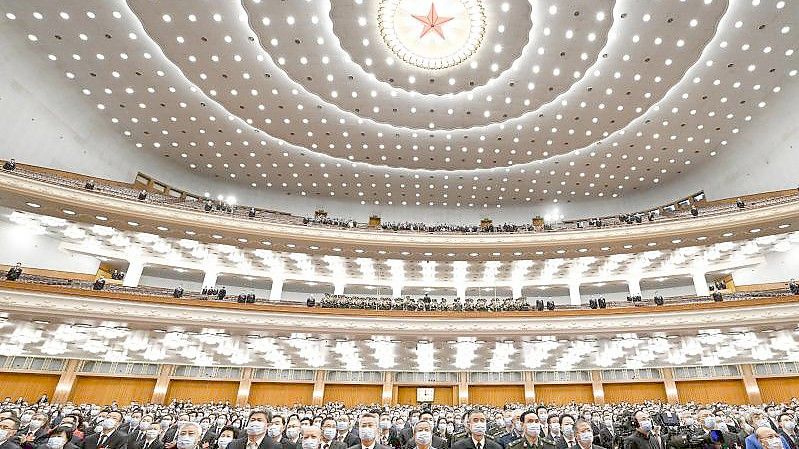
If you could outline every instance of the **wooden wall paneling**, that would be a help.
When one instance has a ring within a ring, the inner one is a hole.
[[[663,402],[667,402],[667,397],[664,383],[660,382],[631,382],[629,383],[607,383],[603,384],[606,403],[633,402],[643,402],[649,400],[658,400]]]
[[[382,385],[335,384],[326,384],[324,394],[324,403],[333,402],[342,402],[347,406],[351,406],[359,404],[381,404]]]
[[[503,406],[509,403],[525,403],[524,385],[470,385],[469,389],[470,399],[469,403],[476,404],[499,406]]]
[[[78,403],[86,403],[109,404],[113,401],[117,401],[120,406],[126,406],[132,401],[148,403],[152,395],[156,379],[146,378],[108,377],[102,376],[77,376],[68,400]]]
[[[250,389],[250,393],[248,401],[250,405],[282,405],[311,404],[312,400],[314,385],[311,383],[286,383],[264,382],[253,382]]]
[[[539,403],[550,404],[567,404],[572,402],[583,403],[591,403],[594,401],[593,394],[593,388],[591,384],[535,384],[536,401]]]
[[[417,388],[421,387],[425,388],[426,387],[434,388],[434,399],[432,403],[442,405],[455,405],[457,400],[457,391],[455,386],[428,386],[420,385],[418,386],[396,386],[395,395],[395,403],[402,404],[414,405],[418,404],[417,399]]]
[[[721,380],[676,381],[679,398],[679,401],[683,403],[691,401],[705,404],[709,403],[724,402],[735,404],[743,404],[749,402],[744,385],[740,379]]]
[[[174,399],[180,400],[191,399],[193,403],[204,403],[214,401],[228,401],[235,403],[238,391],[239,381],[233,381],[192,380],[184,379],[172,379],[169,384],[165,400],[165,403],[169,403]]]
[[[788,402],[795,397],[799,397],[799,377],[783,377],[779,378],[760,378],[756,380],[760,390],[762,400],[764,403],[775,402]]]
[[[24,398],[29,402],[34,402],[40,398],[43,394],[47,394],[49,398],[53,397],[57,385],[60,377],[58,374],[36,374],[22,373],[0,372],[0,393],[4,397],[8,396],[15,400],[20,397]]]

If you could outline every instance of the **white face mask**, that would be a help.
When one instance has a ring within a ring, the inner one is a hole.
[[[249,435],[256,435],[263,434],[265,429],[265,424],[260,421],[251,421],[248,425],[245,432]]]
[[[337,433],[336,429],[331,427],[324,427],[323,430],[323,437],[327,440],[331,440],[335,438]]]
[[[301,444],[302,448],[303,449],[317,449],[319,445],[319,440],[316,438],[306,438],[308,439],[303,439]]]
[[[275,438],[280,435],[280,427],[276,425],[270,425],[268,428],[268,436],[274,438]]]
[[[541,427],[540,423],[529,423],[525,425],[525,427],[526,433],[531,436],[536,436],[540,435]]]
[[[415,437],[415,441],[419,444],[424,446],[429,445],[432,443],[432,433],[427,431],[418,431]]]
[[[145,432],[145,435],[147,439],[153,440],[159,436],[159,431],[154,429],[150,429]]]
[[[183,435],[178,437],[176,441],[176,445],[177,449],[193,449],[196,445],[196,441],[194,437],[190,435]]]
[[[487,426],[485,422],[479,421],[481,422],[475,422],[471,424],[471,432],[475,435],[479,435],[477,436],[483,435],[485,434]]]
[[[65,444],[66,442],[66,438],[61,436],[53,436],[48,439],[47,443],[47,447],[50,449],[58,449],[62,448]]]
[[[29,428],[32,429],[38,429],[42,427],[43,423],[43,421],[39,420],[31,420],[29,424]]]
[[[220,449],[225,449],[232,440],[232,438],[228,437],[221,437],[217,440],[217,444],[219,448]]]
[[[782,441],[780,437],[774,437],[767,440],[767,449],[783,449]]]
[[[110,418],[106,418],[101,424],[102,428],[105,430],[109,430],[114,428],[117,424],[116,420]]]
[[[296,439],[299,435],[299,429],[294,427],[290,427],[286,429],[286,436],[290,439]]]
[[[0,442],[5,442],[8,438],[8,431],[4,429],[0,429]]]
[[[591,431],[587,431],[579,434],[579,440],[584,443],[589,443],[593,441],[594,437],[593,438],[593,434]]]

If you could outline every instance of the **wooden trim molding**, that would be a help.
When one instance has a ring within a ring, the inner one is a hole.
[[[201,325],[243,330],[258,328],[289,332],[301,329],[307,332],[340,332],[365,335],[389,332],[395,335],[450,335],[454,332],[464,332],[473,335],[528,335],[531,328],[541,334],[570,335],[590,329],[595,333],[644,332],[705,328],[709,326],[751,326],[793,322],[799,314],[799,296],[757,298],[745,301],[678,304],[660,307],[620,308],[614,309],[513,312],[494,313],[486,312],[459,313],[453,312],[412,312],[340,309],[311,309],[300,306],[234,303],[190,300],[138,295],[116,292],[83,290],[47,285],[4,282],[0,283],[0,308],[5,311],[23,313],[28,316],[40,310],[44,317],[58,316],[76,319],[107,319],[110,315],[120,320],[166,326],[183,325],[194,327]]]

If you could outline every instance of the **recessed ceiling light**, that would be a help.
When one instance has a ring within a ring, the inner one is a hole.
[[[94,217],[98,220],[103,221],[107,221],[108,219],[107,217],[98,215],[98,216]]]
[[[28,202],[25,204],[32,208],[40,208],[41,206],[39,204],[30,202]]]

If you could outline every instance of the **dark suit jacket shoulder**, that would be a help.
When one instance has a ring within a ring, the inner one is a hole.
[[[127,449],[128,443],[128,435],[118,429],[111,433],[105,445],[109,449]],[[98,449],[98,445],[101,433],[95,433],[85,438],[82,445],[82,449]]]
[[[151,442],[147,448],[148,449],[164,449],[164,443],[157,438]],[[146,441],[134,441],[133,443],[129,443],[128,449],[144,449],[144,445],[146,444]]]
[[[463,438],[452,444],[451,449],[476,449],[471,437]],[[483,438],[483,449],[502,449],[502,447],[496,442],[488,438]]]
[[[20,446],[15,443],[9,439],[4,442],[5,443],[0,444],[0,449],[20,449]]]
[[[282,445],[276,442],[271,438],[265,435],[258,449],[282,449]],[[247,436],[234,440],[229,443],[227,449],[246,449],[248,437]]]
[[[391,447],[389,446],[384,445],[376,443],[374,447],[374,449],[391,449]],[[356,444],[351,446],[350,445],[348,449],[362,449],[362,447],[360,443]]]
[[[337,440],[332,440],[328,445],[329,449],[348,449],[348,447],[344,442]],[[321,448],[321,443],[320,446]]]
[[[657,449],[664,449],[658,446],[656,441],[654,442],[639,432],[635,430],[630,436],[626,437],[623,441],[623,449],[650,449],[654,446],[659,448]]]

